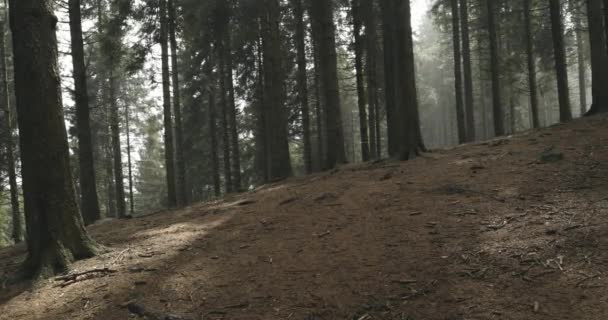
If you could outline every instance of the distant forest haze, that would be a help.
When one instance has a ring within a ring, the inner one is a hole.
[[[28,255],[23,267],[26,277],[46,278],[66,271],[73,262],[106,251],[89,236],[86,226],[113,219],[127,219],[168,209],[182,208],[291,178],[337,169],[348,163],[414,159],[430,150],[491,139],[608,111],[608,0],[391,0],[37,0],[4,0],[0,17],[0,149],[1,193],[0,220],[0,247],[25,241]]]

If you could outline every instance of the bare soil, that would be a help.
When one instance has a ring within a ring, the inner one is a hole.
[[[392,319],[409,320],[564,319],[608,320],[608,117],[601,116],[479,144],[432,152],[406,164],[389,161],[347,166],[334,172],[293,179],[214,202],[126,221],[116,221],[94,226],[89,231],[110,250],[96,258],[75,263],[73,273],[102,269],[98,272],[33,284],[21,283],[5,286],[0,293],[0,319],[136,319],[143,311],[150,320],[172,314],[178,319]],[[13,272],[25,255],[22,246],[0,250],[0,274]]]

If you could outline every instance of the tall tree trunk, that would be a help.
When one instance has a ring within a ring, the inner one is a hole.
[[[471,58],[470,37],[468,0],[460,0],[460,7],[462,38],[462,51],[463,63],[464,85],[465,113],[466,117],[467,141],[470,142],[475,141],[476,137],[475,109],[474,104],[474,99]]]
[[[171,53],[171,69],[173,92],[173,106],[175,126],[175,165],[176,187],[176,198],[178,206],[183,206],[188,203],[186,187],[186,166],[184,156],[184,144],[182,118],[182,109],[180,96],[179,73],[177,54],[176,27],[176,10],[174,0],[168,0],[168,28]]]
[[[465,112],[463,102],[462,89],[463,91],[462,80],[462,62],[460,36],[460,28],[458,0],[451,0],[452,21],[453,43],[454,72],[455,80],[455,97],[456,115],[459,143],[464,143],[467,141]]]
[[[498,45],[497,32],[496,19],[495,0],[486,0],[488,23],[488,30],[490,46],[490,61],[492,84],[494,131],[496,136],[501,136],[505,134],[504,119],[504,113],[501,99],[500,76],[500,69],[498,53]]]
[[[531,0],[523,0],[524,25],[525,29],[527,62],[529,94],[530,96],[530,105],[532,116],[532,123],[534,128],[539,128],[540,126],[538,97],[537,88],[536,65],[536,60],[534,54],[533,40],[531,16]]]
[[[89,108],[89,101],[86,74],[81,16],[81,4],[80,0],[69,0],[69,15],[71,38],[71,45],[75,94],[76,124],[78,141],[79,177],[81,196],[81,210],[85,224],[90,224],[96,221],[100,218],[99,202],[97,192],[91,135]]]
[[[114,177],[112,150],[111,134],[108,126],[106,126],[105,131],[107,138],[104,142],[104,163],[106,174],[106,178],[105,185],[106,183],[107,200],[106,217],[117,217],[117,210]],[[106,121],[107,119],[109,124],[109,116],[106,116]]]
[[[242,188],[240,152],[237,118],[237,110],[235,98],[235,94],[233,74],[232,49],[231,27],[229,22],[225,33],[225,46],[226,78],[226,82],[228,97],[228,105],[229,109],[228,116],[230,132],[230,136],[232,175],[233,190],[239,192]]]
[[[368,118],[369,136],[370,154],[372,158],[378,158],[382,155],[378,141],[379,128],[377,128],[378,110],[379,100],[378,102],[377,49],[377,29],[375,15],[374,1],[368,0],[361,3],[363,18],[363,23],[365,27],[365,39],[366,59],[365,72],[367,80],[368,98],[368,110],[369,114]]]
[[[0,24],[0,69],[2,73],[1,78],[2,94],[3,102],[2,109],[4,112],[4,129],[6,133],[5,141],[6,153],[7,170],[9,182],[11,206],[12,228],[11,236],[15,244],[19,243],[24,239],[23,230],[23,219],[20,211],[19,194],[15,165],[13,131],[13,123],[11,107],[11,94],[9,88],[9,78],[7,65],[8,55],[7,57],[5,39],[6,35],[5,30],[6,23],[8,23],[8,13],[4,20]]]
[[[322,83],[320,65],[319,56],[320,58],[319,47],[319,41],[318,36],[319,32],[315,29],[318,27],[314,24],[312,26],[312,35],[314,71],[315,109],[317,140],[317,162],[320,170],[323,170],[326,162],[326,156],[327,144],[326,146],[327,139],[325,139],[326,133],[325,127],[326,123],[325,114],[325,104],[323,95],[321,93]]]
[[[292,4],[294,9],[294,17],[296,26],[295,39],[297,54],[297,75],[298,97],[300,106],[300,110],[302,118],[303,138],[303,152],[305,171],[308,174],[312,173],[312,155],[310,123],[310,116],[308,94],[307,67],[306,55],[305,38],[306,32],[304,22],[304,8],[302,4],[302,0],[292,0]]]
[[[346,158],[340,105],[340,97],[338,80],[337,61],[335,34],[335,28],[333,16],[333,2],[324,0],[312,0],[312,23],[318,25],[319,38],[320,68],[326,105],[325,108],[327,123],[327,151],[326,168],[330,169],[346,162]]]
[[[125,104],[125,128],[127,141],[127,153],[128,171],[129,193],[129,213],[132,217],[134,214],[134,193],[133,174],[131,153],[132,147],[131,141],[130,124],[130,117],[129,106]]]
[[[399,127],[400,131],[399,156],[400,160],[407,160],[416,157],[419,153],[425,149],[422,139],[418,109],[415,66],[412,34],[410,0],[396,0],[394,21],[396,21],[397,51],[394,64],[396,68],[399,80],[398,87],[398,95],[399,107],[397,110],[401,122]]]
[[[265,136],[267,141],[266,154],[268,178],[271,181],[288,177],[292,175],[292,169],[289,152],[287,111],[284,102],[284,72],[282,64],[282,57],[280,33],[279,25],[280,21],[280,6],[278,0],[264,0],[264,14],[262,18],[263,58],[265,89],[264,87],[265,99],[264,117],[265,123]]]
[[[228,116],[228,109],[227,84],[225,53],[224,45],[222,40],[218,40],[217,44],[218,48],[219,78],[220,104],[221,106],[220,121],[222,128],[222,146],[223,154],[224,176],[224,185],[226,193],[231,193],[234,191],[233,186],[230,147],[231,143],[230,138],[230,132]]]
[[[581,18],[582,10],[579,9],[585,6],[584,2],[578,3],[578,11],[576,7],[577,5],[574,0],[569,0],[570,10],[573,15],[573,20],[575,31],[577,51],[578,78],[579,84],[579,90],[580,112],[581,116],[587,112],[587,69],[585,55],[585,42],[583,34]]]
[[[213,179],[214,193],[217,198],[221,195],[221,187],[220,176],[219,159],[217,135],[217,131],[216,100],[214,87],[213,74],[212,70],[213,66],[213,62],[208,62],[205,68],[205,73],[209,83],[211,83],[205,91],[208,95],[208,116],[209,136],[211,149],[212,175]]]
[[[384,94],[386,113],[388,140],[388,154],[392,157],[397,156],[399,151],[399,135],[397,119],[397,100],[396,96],[399,89],[397,87],[397,73],[394,67],[394,61],[396,58],[396,44],[398,40],[396,36],[395,23],[394,19],[395,7],[393,0],[380,1],[382,13],[383,37],[384,65],[384,73],[385,77],[384,82],[385,87]],[[376,116],[379,117],[378,113]]]
[[[52,5],[49,0],[29,1],[10,0],[10,18],[13,35],[13,42],[18,123],[20,131],[22,170],[27,236],[28,257],[25,263],[26,271],[35,276],[46,276],[65,271],[73,260],[91,257],[96,253],[96,244],[88,235],[78,208],[69,162],[69,150],[62,107],[61,90],[57,61],[58,55],[56,33],[58,18],[52,13]],[[37,50],[31,50],[34,44]]]
[[[256,172],[258,176],[258,183],[265,183],[269,181],[267,162],[266,158],[267,152],[267,146],[265,110],[265,89],[264,72],[263,59],[262,28],[261,23],[258,18],[257,56],[256,58],[257,84],[257,96],[255,108],[256,123],[255,142],[256,147],[254,164]]]
[[[122,151],[120,139],[120,131],[117,98],[117,80],[111,70],[110,72],[109,86],[110,104],[110,124],[112,145],[114,180],[117,214],[118,218],[122,218],[126,217],[126,208],[124,184],[124,177],[122,163]]]
[[[563,25],[560,0],[550,0],[550,8],[554,53],[557,82],[560,113],[560,121],[564,122],[572,120],[572,116],[570,104],[570,100],[568,80],[568,74],[565,49],[563,30]]]
[[[169,58],[167,6],[167,0],[160,0],[160,33],[161,55],[163,103],[164,131],[165,157],[165,163],[167,186],[167,203],[170,208],[177,207],[177,202],[176,178],[175,173],[174,148],[173,125],[171,100],[170,85]]]
[[[601,0],[587,0],[587,7],[589,30],[591,52],[592,94],[592,104],[590,109],[586,115],[591,115],[602,112],[608,112],[608,56],[606,42],[606,35],[604,31],[604,18],[602,14],[602,4]]]
[[[364,162],[369,161],[370,157],[369,139],[368,132],[368,122],[366,108],[366,96],[364,80],[363,67],[364,42],[361,33],[362,26],[361,11],[361,0],[352,0],[353,31],[354,35],[355,59],[356,81],[358,100],[359,121],[360,139],[362,158]]]

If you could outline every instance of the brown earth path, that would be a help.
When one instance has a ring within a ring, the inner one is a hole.
[[[105,267],[117,272],[93,274],[67,286],[54,279],[31,286],[25,283],[4,287],[0,293],[0,319],[136,319],[125,306],[130,302],[158,314],[174,314],[190,319],[394,319],[407,320],[565,319],[608,320],[608,117],[597,117],[485,143],[432,152],[407,163],[386,162],[347,166],[331,173],[293,179],[220,201],[126,221],[117,221],[91,227],[92,235],[110,249],[106,254],[74,264],[75,272]],[[0,249],[0,275],[12,272],[23,257],[23,248]]]

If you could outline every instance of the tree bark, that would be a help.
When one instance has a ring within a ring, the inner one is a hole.
[[[527,62],[529,94],[530,96],[530,106],[532,117],[532,123],[534,128],[540,128],[539,107],[537,88],[536,61],[534,54],[531,13],[531,0],[523,0],[524,25],[525,29]]]
[[[586,115],[593,115],[602,112],[608,112],[608,56],[606,42],[606,35],[604,31],[604,18],[602,14],[602,4],[601,0],[587,0],[587,10],[591,52],[592,90],[592,105]]]
[[[217,43],[218,51],[217,49],[219,68],[219,84],[221,112],[220,115],[220,121],[222,128],[222,145],[223,155],[224,177],[224,185],[226,194],[234,192],[233,185],[231,161],[230,148],[231,143],[230,138],[230,132],[228,116],[228,111],[227,82],[225,56],[225,51],[223,42],[220,38]]]
[[[394,19],[397,23],[396,33],[397,37],[397,51],[395,64],[398,75],[399,82],[398,87],[398,95],[399,107],[397,110],[401,122],[400,127],[399,160],[407,160],[415,158],[420,152],[425,150],[424,144],[422,139],[418,109],[415,66],[412,33],[410,0],[396,0],[395,9],[397,15]]]
[[[129,106],[125,104],[125,128],[127,141],[127,161],[128,165],[129,199],[129,213],[132,217],[134,214],[134,191],[133,176],[132,159],[131,154],[132,146],[131,142],[130,125],[130,117]]]
[[[4,112],[4,128],[6,131],[5,141],[7,169],[9,180],[11,206],[12,228],[11,237],[15,243],[19,243],[24,240],[23,229],[23,219],[20,211],[19,194],[19,189],[17,183],[17,178],[15,166],[13,131],[13,123],[11,107],[11,94],[9,88],[9,78],[7,64],[8,56],[7,56],[5,39],[6,35],[5,31],[5,27],[8,22],[7,18],[0,23],[0,69],[2,73],[1,78],[2,94],[3,102],[2,109]]]
[[[316,29],[319,33],[319,55],[320,69],[323,85],[322,89],[326,104],[325,108],[327,123],[327,133],[326,137],[328,146],[326,154],[326,169],[336,168],[339,164],[346,163],[346,158],[344,142],[344,135],[342,125],[341,108],[338,79],[337,60],[335,32],[335,28],[333,16],[333,2],[324,0],[312,0],[312,12],[311,10],[312,23],[317,25]]]
[[[460,28],[458,0],[451,0],[452,21],[453,43],[453,49],[455,85],[455,97],[456,115],[459,143],[465,143],[467,140],[466,125],[465,112],[463,102],[462,89],[463,91],[462,78],[462,58],[460,44]]]
[[[228,22],[225,34],[225,45],[226,79],[226,83],[228,96],[229,118],[230,137],[232,174],[232,184],[233,190],[237,192],[241,191],[242,187],[240,151],[237,118],[237,109],[235,99],[235,95],[233,73],[232,48],[231,26],[228,20]]]
[[[326,162],[325,158],[327,147],[326,131],[325,106],[324,97],[321,93],[322,83],[320,66],[319,39],[318,40],[319,34],[316,24],[312,24],[312,33],[311,35],[313,47],[314,73],[315,115],[316,121],[317,143],[317,163],[320,171],[323,170]]]
[[[170,208],[177,207],[177,202],[176,179],[175,172],[174,149],[173,125],[171,99],[170,86],[169,58],[167,4],[167,0],[160,0],[160,33],[161,55],[163,103],[164,133],[166,178],[167,182],[167,203]]]
[[[73,260],[91,257],[96,253],[96,244],[88,235],[78,208],[69,162],[69,150],[62,107],[58,62],[58,55],[56,33],[58,19],[53,14],[51,0],[30,1],[10,0],[10,19],[13,32],[13,42],[18,123],[20,132],[22,169],[26,222],[28,234],[27,239],[28,256],[25,263],[26,271],[31,275],[43,277],[65,271]]]
[[[377,126],[379,115],[377,111],[379,106],[378,95],[377,54],[377,29],[375,15],[374,1],[366,0],[361,3],[363,18],[363,23],[365,27],[365,41],[366,59],[365,72],[367,80],[368,102],[368,110],[369,114],[368,119],[370,154],[371,158],[381,158],[381,148],[378,142],[379,138],[379,129]]]
[[[579,84],[579,90],[580,112],[581,116],[587,112],[587,68],[585,56],[585,41],[583,35],[581,16],[582,12],[580,8],[585,6],[584,2],[579,3],[579,10],[576,9],[576,5],[574,1],[570,0],[570,9],[573,15],[573,21],[575,30],[577,51],[578,78]]]
[[[397,39],[396,34],[394,17],[395,7],[393,0],[380,1],[382,13],[383,39],[384,63],[384,73],[385,77],[384,82],[385,88],[384,93],[386,113],[388,140],[388,154],[392,157],[397,156],[399,151],[399,135],[397,119],[397,101],[396,97],[398,88],[397,87],[398,80],[394,64]]]
[[[173,105],[175,132],[175,157],[176,195],[177,205],[184,206],[188,203],[186,183],[186,167],[184,155],[184,147],[182,109],[180,96],[179,71],[177,55],[176,26],[177,20],[175,4],[175,0],[168,0],[168,27],[171,55],[171,71],[173,91]]]
[[[470,39],[469,16],[468,0],[460,0],[460,7],[462,39],[463,75],[464,73],[464,91],[465,107],[466,123],[467,141],[471,142],[475,141],[476,137],[475,109],[474,102],[471,56]]]
[[[265,85],[264,90],[265,96],[264,100],[265,104],[264,113],[266,145],[266,154],[268,179],[272,181],[285,178],[292,175],[292,169],[289,152],[287,112],[284,102],[284,72],[282,64],[282,57],[280,33],[279,25],[280,21],[280,6],[278,0],[264,0],[264,13],[262,21],[263,55],[264,77]]]
[[[69,15],[71,38],[71,45],[73,68],[73,72],[75,91],[76,125],[78,141],[79,177],[81,196],[81,210],[85,224],[90,224],[100,219],[100,211],[96,183],[90,123],[89,102],[82,30],[81,11],[81,4],[80,0],[69,0]]]
[[[504,113],[501,99],[500,76],[500,69],[498,53],[498,45],[496,19],[495,0],[486,0],[486,4],[488,21],[488,31],[490,46],[490,61],[492,84],[494,131],[496,136],[501,136],[505,134],[504,119]]]
[[[212,173],[215,197],[219,197],[221,194],[221,189],[220,174],[218,150],[217,131],[216,101],[215,94],[213,76],[213,63],[209,60],[205,69],[207,80],[210,84],[203,92],[208,93],[208,101],[209,135],[211,150]]]
[[[570,104],[570,98],[568,80],[568,74],[565,48],[563,30],[564,29],[563,25],[560,0],[550,0],[550,9],[552,30],[554,53],[558,92],[559,105],[560,111],[560,121],[564,122],[572,120],[572,116]]]
[[[305,41],[304,8],[302,4],[302,0],[292,0],[293,10],[294,8],[295,32],[295,39],[297,55],[297,75],[298,97],[300,106],[300,110],[302,118],[303,142],[303,152],[305,171],[308,174],[312,173],[312,154],[310,125],[310,115],[308,94],[307,66]]]
[[[113,162],[114,180],[117,214],[118,218],[126,218],[126,208],[124,184],[124,179],[122,159],[122,151],[120,138],[119,109],[118,111],[117,94],[118,89],[117,86],[117,80],[112,70],[110,73],[109,85],[110,105],[110,123],[112,146]]]
[[[360,142],[362,158],[364,162],[369,161],[370,157],[369,139],[368,132],[368,121],[366,109],[366,96],[364,80],[363,66],[364,42],[361,33],[362,26],[361,11],[361,0],[352,0],[353,31],[354,35],[356,83],[358,98],[359,124],[360,138]]]

